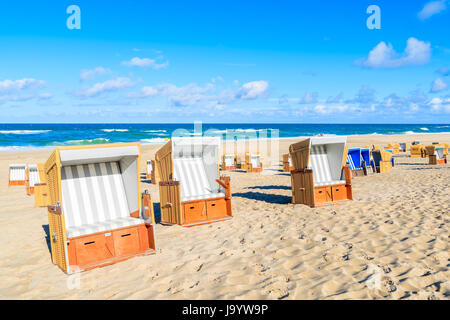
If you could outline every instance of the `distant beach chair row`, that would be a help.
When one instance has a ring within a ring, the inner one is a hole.
[[[43,207],[47,206],[47,188],[46,177],[44,169],[44,164],[27,164],[29,165],[21,164],[9,164],[9,186],[26,186],[26,195],[34,195],[35,206],[39,207]]]
[[[220,165],[221,170],[226,171],[235,170],[240,169],[246,171],[247,173],[252,172],[262,172],[263,168],[262,155],[259,153],[253,153],[247,152],[243,154],[224,154],[222,157],[222,161]]]

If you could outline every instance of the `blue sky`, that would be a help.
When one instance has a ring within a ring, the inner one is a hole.
[[[450,123],[450,1],[252,1],[67,1],[59,0],[25,1],[17,0],[0,3],[0,108],[0,122],[190,122],[196,120],[207,122],[389,123]],[[68,29],[66,8],[75,4],[81,9],[81,29]],[[381,12],[381,29],[368,29],[366,22],[370,15],[365,12],[370,5],[378,5]]]

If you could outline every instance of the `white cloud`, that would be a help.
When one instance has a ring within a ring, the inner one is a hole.
[[[303,98],[298,102],[301,104],[308,104],[315,103],[317,102],[318,94],[314,92],[315,93],[307,92]]]
[[[429,18],[434,15],[446,10],[446,5],[445,0],[440,0],[442,1],[432,1],[427,3],[424,7],[418,14],[419,19],[424,20]]]
[[[262,81],[254,81],[243,84],[237,93],[236,96],[237,99],[247,100],[256,99],[262,97],[266,92],[268,88],[269,83],[266,81],[260,80]]]
[[[164,68],[168,66],[169,62],[167,61],[160,63],[158,63],[156,59],[134,57],[134,58],[128,61],[123,61],[122,64],[124,65],[134,67],[132,66],[139,67],[150,67],[156,70],[158,70]],[[161,58],[163,57],[158,57]]]
[[[403,54],[399,55],[393,48],[391,44],[387,44],[384,42],[380,42],[375,48],[371,50],[367,58],[358,60],[354,63],[358,65],[373,68],[395,68],[407,66],[427,64],[430,60],[431,56],[431,52],[430,43],[424,42],[412,37],[407,40],[407,45]]]
[[[437,78],[433,81],[430,92],[439,92],[447,89],[449,85],[440,78]]]
[[[118,91],[125,88],[133,86],[134,84],[129,78],[121,77],[120,77],[100,83],[96,83],[91,87],[87,87],[82,89],[75,93],[78,97],[92,97],[97,96],[103,93],[108,92]]]
[[[80,80],[83,81],[93,80],[96,76],[111,74],[112,72],[111,70],[100,66],[93,69],[87,70],[89,69],[85,69],[81,70],[80,75]]]
[[[0,94],[6,94],[14,92],[18,92],[23,90],[36,88],[44,86],[47,83],[44,81],[31,78],[23,78],[25,79],[15,80],[6,80],[0,81]]]
[[[322,114],[322,115],[334,113],[340,113],[344,112],[348,110],[348,106],[344,105],[318,105],[313,108],[314,113]]]
[[[450,69],[444,66],[440,68],[437,71],[435,71],[443,76],[449,76],[450,74]]]
[[[43,94],[39,94],[38,97],[39,99],[44,100],[48,100],[52,98],[53,96],[53,94],[49,93],[41,93]]]
[[[431,107],[431,111],[436,112],[443,112],[450,113],[450,98],[444,100],[440,98],[433,98],[429,103],[429,104]]]

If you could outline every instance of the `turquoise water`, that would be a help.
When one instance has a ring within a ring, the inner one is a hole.
[[[0,150],[9,150],[43,148],[50,148],[56,146],[94,144],[121,142],[140,142],[144,144],[163,143],[174,134],[178,136],[193,136],[199,134],[194,132],[194,124],[189,124],[0,124]],[[280,138],[284,138],[304,136],[311,136],[320,134],[353,135],[388,134],[417,134],[440,133],[450,133],[450,124],[208,124],[202,123],[202,131],[208,135],[218,135],[225,139],[239,139],[269,137],[277,130]]]

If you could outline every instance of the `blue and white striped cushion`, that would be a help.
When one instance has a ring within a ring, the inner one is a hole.
[[[215,187],[210,187],[202,158],[182,158],[173,160],[174,172],[174,179],[180,182],[181,197],[181,201],[187,201],[194,200],[217,197],[225,197],[224,193],[220,192],[218,183]]]
[[[142,219],[130,218],[128,205],[118,162],[100,163],[66,166],[61,169],[62,203],[68,237],[76,236],[108,230],[109,227],[116,227],[127,226],[131,223],[136,224],[142,223]]]
[[[347,155],[347,162],[349,165],[351,170],[356,170],[356,167],[355,166],[352,158],[351,155]]]

